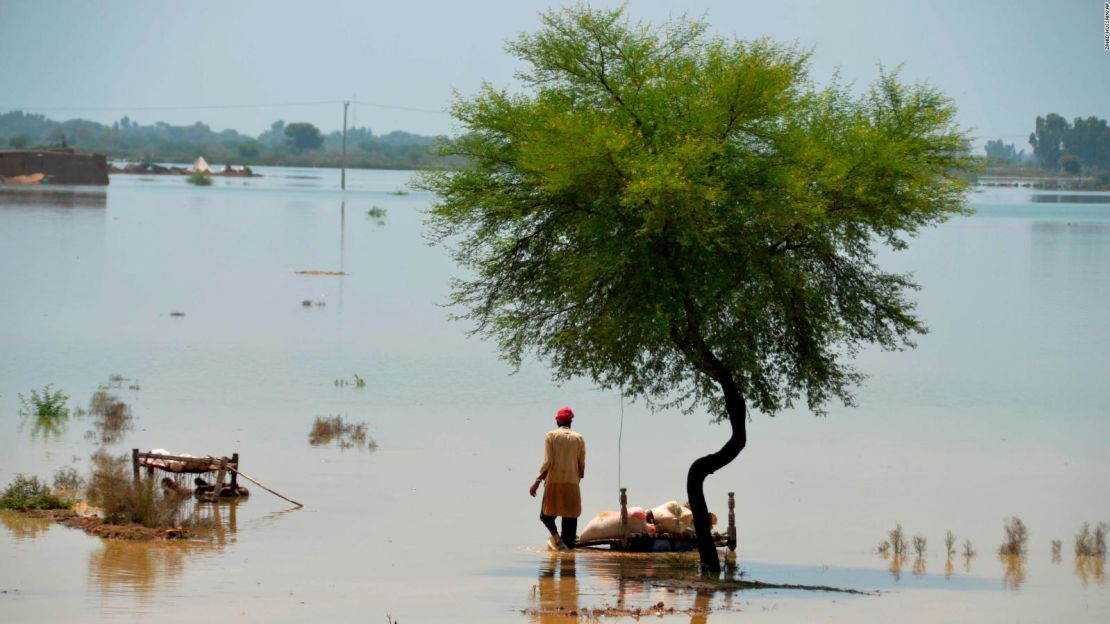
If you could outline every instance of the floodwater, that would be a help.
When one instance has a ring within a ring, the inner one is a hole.
[[[609,606],[699,608],[669,621],[856,621],[1103,622],[1110,620],[1110,590],[1103,564],[1073,558],[1071,538],[1084,521],[1110,521],[1110,388],[1106,355],[1110,350],[1110,206],[1087,195],[1039,200],[1029,189],[994,189],[971,196],[976,213],[922,234],[906,252],[882,254],[886,267],[916,274],[920,314],[932,329],[912,352],[863,352],[858,365],[870,375],[852,410],[834,405],[825,419],[800,411],[753,417],[748,449],[706,484],[711,507],[724,519],[727,491],[736,491],[740,570],[751,580],[853,588],[868,596],[772,589],[709,595],[659,588],[651,581],[690,569],[690,557],[617,556],[594,552],[555,557],[544,551],[537,501],[526,496],[557,407],[571,405],[589,449],[582,499],[586,516],[616,506],[618,485],[626,486],[633,506],[681,500],[688,462],[719,445],[725,430],[701,414],[655,413],[579,381],[556,387],[541,363],[512,374],[491,344],[466,336],[467,324],[448,321],[442,304],[453,268],[443,250],[426,245],[420,227],[428,195],[403,191],[409,172],[351,171],[345,195],[333,170],[262,169],[263,179],[217,179],[211,188],[190,188],[182,178],[114,176],[108,189],[23,189],[0,194],[0,486],[20,471],[49,477],[61,466],[89,469],[88,419],[71,418],[59,436],[37,436],[19,419],[20,395],[52,383],[82,407],[111,374],[127,378],[110,390],[132,406],[135,426],[111,450],[162,448],[196,454],[240,454],[243,471],[307,506],[301,511],[253,486],[250,500],[207,511],[219,531],[212,539],[164,544],[112,543],[51,523],[0,513],[0,620],[193,621],[198,617],[273,621],[530,622],[573,621],[561,612]],[[367,425],[375,451],[307,443],[314,418],[337,416]],[[894,564],[873,550],[895,523],[929,539],[926,556]],[[996,556],[1005,517],[1023,518],[1031,535],[1026,559],[1006,562]],[[945,559],[942,542],[947,529],[973,542],[977,557]],[[343,271],[347,276],[297,275],[300,270]],[[1050,555],[1052,539],[1065,542],[1059,562]]]

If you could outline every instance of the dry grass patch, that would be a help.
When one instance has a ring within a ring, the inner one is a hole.
[[[343,417],[338,415],[330,417],[316,417],[309,435],[309,443],[313,446],[322,446],[335,442],[339,448],[344,449],[356,447],[374,451],[378,445],[367,433],[368,427],[365,422],[355,423],[349,422]]]

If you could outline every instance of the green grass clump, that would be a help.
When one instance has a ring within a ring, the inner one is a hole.
[[[53,390],[53,385],[49,384],[43,388],[41,393],[33,389],[29,399],[20,394],[18,396],[22,404],[21,415],[57,419],[63,419],[69,416],[69,410],[65,403],[70,397],[60,390]]]
[[[42,509],[68,509],[72,507],[73,501],[58,496],[43,482],[36,476],[27,477],[18,473],[12,483],[7,486],[0,498],[0,508],[15,510]]]
[[[211,175],[203,171],[198,170],[190,174],[186,179],[187,183],[198,186],[208,186],[212,185]]]
[[[18,394],[21,405],[19,412],[24,425],[29,419],[32,423],[32,437],[53,438],[60,437],[65,430],[70,413],[66,403],[70,397],[60,390],[54,390],[52,384],[48,384],[40,391],[32,389],[29,398]]]

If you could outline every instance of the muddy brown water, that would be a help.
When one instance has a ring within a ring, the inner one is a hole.
[[[739,570],[756,581],[847,587],[879,593],[861,596],[779,590],[706,594],[662,588],[651,579],[685,574],[693,559],[582,552],[553,558],[544,549],[537,501],[527,495],[556,408],[572,405],[589,452],[582,500],[586,515],[616,507],[621,397],[578,381],[556,387],[542,365],[531,363],[513,376],[488,343],[465,337],[466,324],[448,322],[441,307],[452,264],[420,237],[424,194],[394,195],[408,172],[350,172],[344,196],[335,171],[268,169],[264,178],[217,180],[211,188],[190,188],[181,180],[115,176],[102,201],[71,201],[78,191],[47,197],[0,196],[0,345],[0,483],[23,471],[49,478],[62,465],[88,469],[87,420],[71,418],[60,436],[44,438],[20,427],[18,394],[53,383],[82,407],[112,373],[128,378],[112,391],[132,407],[135,427],[110,449],[159,448],[196,454],[241,452],[243,471],[307,506],[300,511],[258,489],[232,510],[223,505],[216,537],[157,545],[108,542],[59,525],[0,513],[0,621],[58,619],[194,621],[199,617],[275,621],[375,621],[540,622],[572,620],[559,612],[621,605],[644,608],[661,602],[677,611],[670,621],[1105,621],[1110,618],[1110,590],[1103,563],[1073,560],[1070,540],[1083,521],[1110,520],[1106,364],[1110,343],[1110,207],[1098,202],[1041,203],[1026,189],[994,189],[971,198],[978,212],[921,235],[906,252],[882,255],[884,265],[917,275],[919,311],[932,330],[913,352],[860,354],[859,366],[870,375],[855,409],[833,406],[827,419],[796,411],[752,420],[748,449],[706,484],[711,507],[723,520],[728,491],[738,492]],[[637,404],[625,404],[619,468],[633,506],[684,500],[685,470],[691,460],[718,444],[724,432],[700,414],[652,413]],[[377,451],[308,445],[308,433],[316,416],[366,422]],[[928,538],[927,555],[895,565],[872,551],[894,523]],[[1024,560],[999,560],[1003,520],[1016,513],[1027,523],[1032,537]],[[946,529],[974,542],[978,557],[948,561],[942,554]],[[1053,538],[1066,544],[1059,563],[1050,557]],[[345,272],[345,276],[297,275],[302,270]],[[336,385],[359,374],[366,386]]]

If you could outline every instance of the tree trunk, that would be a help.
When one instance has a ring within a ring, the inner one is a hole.
[[[717,452],[701,457],[693,462],[688,472],[687,483],[687,494],[693,517],[702,569],[715,575],[720,574],[720,564],[717,551],[712,538],[708,509],[703,490],[703,485],[706,477],[727,465],[736,458],[746,445],[746,401],[738,390],[734,381],[730,376],[719,381],[723,394],[731,428],[731,437]]]

